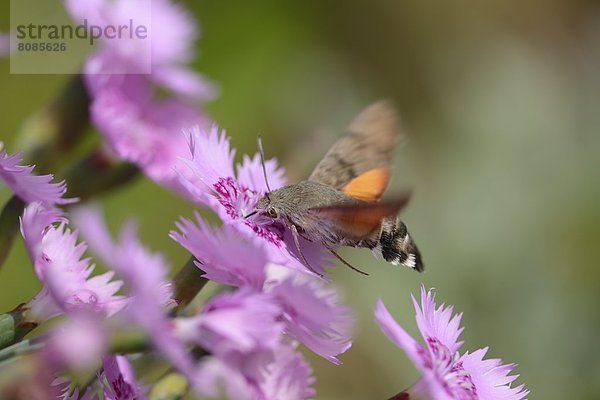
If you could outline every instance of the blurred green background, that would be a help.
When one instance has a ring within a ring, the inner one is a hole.
[[[374,260],[368,251],[344,250],[343,255],[372,274],[367,278],[340,266],[331,275],[358,316],[354,345],[342,358],[344,365],[337,367],[312,355],[318,399],[384,399],[413,383],[417,374],[406,357],[385,338],[373,321],[372,310],[376,299],[382,297],[394,315],[412,333],[417,334],[409,293],[417,293],[420,283],[437,288],[438,298],[464,312],[466,350],[490,345],[489,356],[520,364],[517,371],[535,399],[599,399],[600,395],[600,117],[600,5],[597,1],[575,0],[518,1],[514,0],[457,0],[450,2],[420,0],[322,1],[283,2],[273,1],[186,2],[203,27],[194,67],[219,84],[222,95],[205,109],[232,136],[239,155],[255,151],[256,133],[263,133],[268,156],[278,156],[292,180],[305,178],[359,108],[380,97],[390,97],[398,103],[411,142],[397,152],[391,192],[411,187],[415,192],[404,217],[424,256],[427,270],[421,275]],[[190,216],[195,207],[147,180],[142,180],[101,198],[113,230],[130,215],[140,220],[142,237],[152,249],[165,252],[174,267],[184,263],[188,255],[166,235],[180,215]],[[10,152],[16,152],[16,135],[27,116],[49,103],[69,77],[10,75],[8,60],[0,60],[0,137]],[[0,312],[30,299],[39,287],[19,239],[0,275]],[[1,3],[0,30],[8,31],[8,2]],[[10,194],[3,188],[0,199],[3,203]]]

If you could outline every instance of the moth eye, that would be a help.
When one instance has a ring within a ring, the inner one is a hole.
[[[268,215],[272,218],[277,218],[278,216],[278,214],[275,208],[271,207],[268,207],[267,210],[266,209]]]

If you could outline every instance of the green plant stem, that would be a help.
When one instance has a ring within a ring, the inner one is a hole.
[[[32,115],[24,123],[19,133],[16,144],[18,148],[25,149],[26,162],[35,164],[37,173],[52,173],[63,159],[65,154],[79,143],[89,123],[89,110],[90,100],[81,75],[77,75],[70,79],[50,105]]]
[[[30,354],[39,350],[44,347],[44,343],[30,340],[25,340],[14,344],[4,349],[0,350],[0,363],[25,354]]]
[[[134,165],[126,162],[122,162],[108,156],[102,149],[98,149],[74,164],[68,169],[65,178],[69,186],[69,195],[84,200],[103,194],[110,190],[130,182],[139,176],[139,169]]]
[[[25,204],[21,199],[14,195],[5,205],[0,214],[0,268],[8,256],[9,253],[19,228],[19,218],[23,211]]]
[[[3,349],[20,341],[30,332],[38,326],[36,322],[27,321],[24,316],[26,309],[25,304],[20,304],[13,310],[7,313],[0,315],[0,349]]]
[[[209,280],[202,276],[204,272],[194,264],[195,259],[192,256],[176,275],[173,280],[174,292],[174,298],[177,304],[173,311],[174,316],[180,314],[185,308],[195,297],[206,284]]]

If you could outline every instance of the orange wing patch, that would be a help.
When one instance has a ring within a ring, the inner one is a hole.
[[[408,202],[410,195],[406,194],[393,201],[365,204],[336,205],[316,208],[312,208],[311,212],[317,213],[320,217],[335,221],[337,227],[343,231],[349,237],[360,239],[365,237],[379,227],[382,219],[388,216],[397,214]]]
[[[346,194],[357,199],[369,202],[373,202],[378,201],[383,194],[388,184],[390,176],[390,171],[388,167],[379,167],[367,171],[348,182],[342,191]]]

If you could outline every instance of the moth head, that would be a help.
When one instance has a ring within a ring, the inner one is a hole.
[[[257,210],[261,211],[261,215],[274,219],[277,219],[279,216],[278,208],[272,204],[271,198],[267,195],[266,195],[258,201],[256,207]]]

